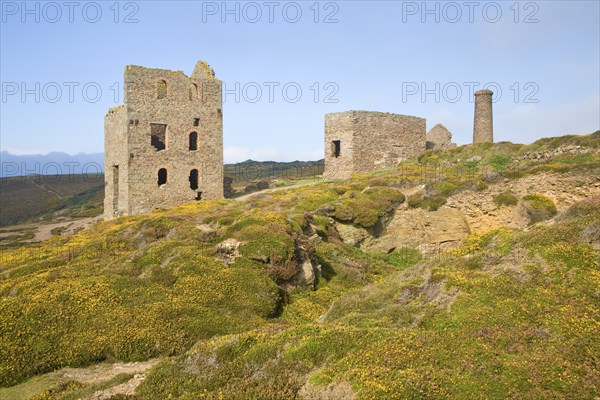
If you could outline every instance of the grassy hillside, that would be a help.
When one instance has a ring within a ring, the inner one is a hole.
[[[225,183],[224,187],[225,191],[225,197],[230,198],[234,198],[244,194],[264,189],[268,186],[273,187],[278,187],[296,183],[302,180],[311,180],[315,181],[321,179],[324,166],[324,160],[313,161],[275,162],[268,161],[264,162],[260,162],[248,160],[243,162],[235,164],[226,164],[224,167]]]
[[[293,180],[308,177],[315,177],[323,174],[324,160],[314,161],[274,162],[270,161],[261,162],[251,160],[247,160],[239,163],[225,165],[224,174],[233,178],[237,184],[241,184],[261,179],[265,179],[270,181],[277,180]]]
[[[54,238],[35,247],[3,252],[0,286],[0,385],[7,386],[64,366],[83,366],[106,360],[140,360],[158,356],[164,357],[137,389],[134,399],[355,399],[456,398],[595,398],[600,390],[598,377],[600,314],[600,192],[564,210],[537,192],[516,200],[532,218],[527,230],[502,228],[472,233],[461,245],[441,254],[421,254],[413,248],[398,248],[388,253],[368,252],[344,242],[337,229],[348,223],[377,237],[385,228],[390,216],[406,207],[419,207],[432,212],[454,197],[468,191],[491,197],[487,187],[546,172],[592,180],[600,175],[600,134],[592,135],[545,139],[528,146],[507,143],[470,145],[443,152],[429,152],[392,170],[357,176],[347,181],[323,183],[266,193],[243,201],[232,200],[195,202],[143,216],[125,217],[100,224],[71,238]],[[77,382],[62,382],[37,398],[68,399],[91,387]],[[497,207],[517,207],[508,192],[497,200]],[[422,189],[406,197],[416,186]]]
[[[51,220],[59,216],[70,218],[86,217],[99,215],[102,211],[103,191],[104,180],[103,175],[33,175],[20,177],[0,178],[0,201],[2,205],[0,209],[0,226],[7,226],[27,222],[39,218]]]
[[[597,364],[600,352],[597,288],[600,283],[600,255],[579,239],[586,227],[600,222],[600,200],[584,205],[593,214],[549,228],[540,228],[528,233],[497,231],[471,237],[467,244],[443,259],[388,274],[370,284],[342,292],[330,289],[328,284],[318,291],[300,297],[286,309],[283,319],[294,321],[284,327],[263,329],[201,342],[183,356],[164,362],[154,370],[138,390],[140,399],[173,398],[296,399],[299,392],[306,398],[414,399],[429,398],[595,398],[599,389]],[[523,251],[521,259],[512,251],[516,246]],[[322,251],[335,251],[332,245],[324,245]],[[316,319],[327,311],[327,319]],[[331,291],[326,297],[319,291]]]

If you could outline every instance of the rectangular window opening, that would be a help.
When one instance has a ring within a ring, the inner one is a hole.
[[[167,124],[151,124],[151,145],[158,151],[166,149],[166,132]]]
[[[198,191],[196,196],[195,199],[197,201],[198,201],[202,200],[202,192],[200,191]]]
[[[119,166],[115,164],[112,168],[113,178],[113,196],[112,200],[113,208],[113,212],[117,212],[119,207]]]
[[[340,140],[336,140],[332,141],[332,156],[336,158],[340,156],[341,150],[341,144]]]
[[[194,118],[194,125],[195,127],[199,126],[200,122],[200,118]]]

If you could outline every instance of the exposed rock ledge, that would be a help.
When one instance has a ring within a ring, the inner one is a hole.
[[[527,194],[539,193],[549,197],[555,202],[559,212],[566,210],[569,206],[588,197],[600,195],[600,178],[592,175],[570,175],[546,173],[524,177],[518,180],[498,183],[481,192],[470,190],[457,193],[449,198],[446,205],[441,207],[436,211],[409,208],[404,202],[385,222],[383,229],[375,235],[367,230],[350,224],[336,222],[336,229],[344,243],[372,251],[389,252],[406,246],[416,248],[426,254],[448,249],[457,246],[472,232],[485,231],[499,227],[526,228],[530,221],[521,201],[515,206],[506,206],[498,207],[494,202],[494,196],[506,190],[510,190],[520,199]]]

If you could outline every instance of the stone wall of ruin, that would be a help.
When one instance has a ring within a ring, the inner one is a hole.
[[[426,134],[426,149],[444,149],[451,148],[456,146],[452,141],[452,134],[446,127],[441,124],[437,124]]]
[[[329,114],[325,116],[325,179],[347,179],[354,173],[366,173],[388,168],[392,168],[402,161],[415,156],[425,150],[426,121],[422,118],[381,112],[352,111]],[[341,140],[341,157],[334,157],[331,148],[333,140]]]
[[[127,115],[124,105],[109,110],[105,116],[104,124],[105,154],[105,190],[104,209],[105,215],[116,215],[129,213],[128,204],[128,182],[127,178],[128,170],[127,155],[123,148],[125,148],[128,140],[126,119]],[[116,143],[121,143],[121,146],[117,146]]]
[[[127,66],[125,70],[125,100],[124,115],[117,120],[107,117],[105,132],[105,157],[106,171],[110,171],[115,164],[119,164],[119,174],[126,180],[119,188],[120,211],[125,214],[145,213],[157,208],[165,208],[197,199],[217,199],[223,197],[223,166],[221,81],[214,78],[214,74],[207,64],[199,62],[190,78],[182,72],[133,66]],[[152,140],[152,125],[166,125],[164,149],[157,149]],[[110,202],[114,192],[110,178],[107,174],[106,183],[105,205]],[[198,171],[198,189],[190,188],[190,173],[193,169]],[[193,131],[197,133],[197,150],[190,150],[190,135]],[[166,184],[159,185],[159,169],[167,169]],[[116,215],[110,204],[105,209],[105,215],[109,218]],[[125,199],[121,194],[123,186],[127,187]]]
[[[325,114],[325,160],[323,177],[327,180],[334,179],[345,179],[350,177],[354,170],[354,164],[353,151],[355,129],[354,131],[355,118],[351,112],[342,112],[338,113]],[[339,153],[336,157],[334,141],[339,141]]]
[[[474,124],[473,139],[473,143],[493,142],[493,113],[492,109],[493,101],[493,92],[490,90],[480,90],[474,94],[475,96]]]

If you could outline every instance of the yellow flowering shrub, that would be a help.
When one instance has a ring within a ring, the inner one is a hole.
[[[56,237],[39,245],[2,252],[2,275],[0,279],[0,384],[6,386],[44,372],[67,366],[84,366],[106,360],[141,360],[157,356],[165,356],[137,389],[134,399],[297,399],[302,395],[312,398],[341,395],[361,399],[550,398],[594,399],[600,389],[596,365],[600,364],[598,288],[600,284],[600,260],[594,228],[600,219],[598,201],[575,206],[551,226],[534,226],[525,231],[502,229],[474,233],[445,258],[423,258],[415,249],[399,249],[389,254],[372,253],[344,244],[331,234],[331,216],[372,228],[380,216],[403,199],[400,187],[428,183],[427,189],[446,195],[464,189],[478,190],[480,182],[467,174],[480,172],[480,162],[469,158],[488,160],[496,152],[507,157],[531,148],[503,143],[460,147],[446,152],[430,151],[414,162],[374,174],[359,175],[345,182],[327,182],[308,187],[258,194],[244,201],[195,202],[141,216],[125,217],[102,223],[70,238]],[[296,270],[300,243],[310,249],[317,268],[315,288],[291,289],[288,279]],[[39,393],[39,399],[85,398],[93,387],[70,383]],[[225,257],[221,242],[233,238],[240,244]],[[562,168],[577,168],[563,158],[551,161]],[[595,158],[586,157],[585,168],[594,168]],[[319,236],[307,238],[311,223]],[[525,165],[525,174],[538,167]]]
[[[600,329],[597,289],[600,279],[600,257],[598,251],[576,239],[591,221],[579,219],[517,234],[514,230],[500,229],[471,235],[455,255],[478,255],[479,268],[471,268],[472,258],[452,257],[425,262],[432,273],[427,279],[406,281],[402,272],[389,267],[372,267],[371,274],[380,268],[380,278],[363,279],[350,271],[370,259],[373,266],[385,261],[382,257],[352,250],[340,245],[324,243],[317,247],[322,263],[332,269],[327,281],[314,292],[293,294],[281,317],[283,325],[199,342],[188,354],[155,369],[136,392],[140,400],[167,397],[214,399],[220,398],[296,399],[308,382],[314,395],[345,383],[356,399],[489,398],[591,398],[600,390],[594,369],[600,349],[597,339]],[[457,288],[456,295],[447,309],[429,301],[442,281],[448,289]],[[482,268],[501,261],[507,256],[516,268],[523,264],[522,273]],[[519,260],[510,250],[518,246],[524,249]],[[422,291],[407,299],[406,295],[418,289]],[[545,260],[541,268],[539,259],[537,253]]]

